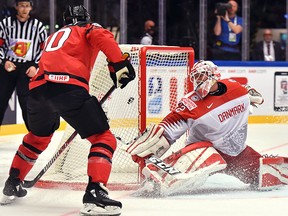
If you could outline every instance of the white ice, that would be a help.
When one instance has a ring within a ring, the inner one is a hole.
[[[232,177],[218,174],[210,177],[203,187],[191,194],[186,194],[162,198],[148,198],[132,197],[133,191],[110,191],[111,198],[117,199],[123,203],[122,215],[125,216],[173,216],[177,215],[186,216],[211,216],[229,216],[288,216],[288,186],[273,191],[259,192],[247,190],[247,185]],[[78,215],[82,204],[83,191],[60,190],[50,189],[30,188],[26,197],[18,200],[12,205],[6,206],[0,206],[0,216],[12,216],[69,216]],[[288,124],[250,124],[247,143],[262,154],[277,154],[288,157]],[[3,186],[8,174],[9,167],[16,150],[24,135],[10,135],[8,136],[0,136],[0,190],[2,191]],[[62,132],[57,132],[50,146],[37,162],[37,166],[44,167],[46,163],[50,158],[54,150],[54,146],[60,142]]]

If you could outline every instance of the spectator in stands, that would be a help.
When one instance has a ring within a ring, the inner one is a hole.
[[[0,12],[1,10],[0,18],[1,20],[5,18],[6,17],[12,16],[13,15],[17,13],[16,9],[15,8],[15,1],[13,0],[7,0],[2,4],[0,4]]]
[[[214,46],[212,50],[212,58],[219,60],[241,60],[241,47],[242,25],[242,17],[238,16],[237,13],[238,9],[238,5],[236,1],[229,0],[227,5],[230,5],[227,7],[225,7],[224,14],[222,8],[216,7],[215,12],[217,19],[214,28],[214,32],[216,39]]]
[[[252,53],[252,60],[265,61],[284,61],[284,52],[281,47],[281,45],[280,43],[273,40],[273,36],[272,31],[271,29],[264,29],[263,34],[263,41],[256,43]]]
[[[144,33],[141,38],[140,44],[145,45],[150,45],[154,44],[153,35],[154,37],[155,31],[155,22],[151,20],[147,20],[144,25],[144,31],[145,29]]]

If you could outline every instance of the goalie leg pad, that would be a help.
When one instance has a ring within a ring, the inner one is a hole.
[[[170,174],[152,164],[148,164],[142,171],[143,175],[147,178],[152,179],[156,184],[160,184],[161,194],[164,195],[169,195],[175,193],[180,193],[189,189],[194,189],[200,186],[205,183],[206,179],[213,173],[226,168],[226,163],[217,151],[213,148],[211,143],[203,142],[198,142],[200,143],[189,145],[175,153],[163,160],[177,170],[182,172],[179,174]]]
[[[217,169],[215,171],[221,170],[225,168],[226,167],[226,163],[225,161],[217,151],[213,148],[211,143],[207,142],[197,142],[199,143],[190,144],[169,156],[165,159],[164,160],[165,162],[170,164],[174,166],[174,167],[182,172],[186,173],[195,171],[211,165],[215,163],[219,165]]]
[[[288,163],[286,159],[286,162],[284,157],[277,157],[273,158],[260,158],[259,180],[259,189],[262,190],[270,190],[279,188],[280,186],[287,185],[288,183]]]

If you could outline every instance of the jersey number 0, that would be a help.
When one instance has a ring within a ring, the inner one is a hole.
[[[71,32],[71,29],[69,28],[65,28],[63,29],[62,29],[53,34],[53,35],[48,43],[45,48],[45,51],[50,52],[48,51],[53,51],[57,50],[62,47],[64,43],[68,38]]]

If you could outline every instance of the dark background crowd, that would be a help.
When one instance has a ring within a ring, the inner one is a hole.
[[[166,45],[191,46],[195,49],[196,57],[199,49],[199,6],[202,0],[166,0]],[[250,4],[250,47],[252,50],[256,40],[256,36],[258,31],[265,28],[276,29],[286,29],[286,21],[285,17],[286,11],[286,1],[282,0],[277,2],[270,0],[252,0]],[[138,44],[144,28],[144,22],[149,19],[154,20],[157,28],[159,11],[159,5],[158,0],[127,0],[127,44]],[[120,20],[120,0],[98,0],[96,1],[90,1],[91,13],[92,20],[99,23],[103,26],[107,28],[115,27],[119,32]],[[228,2],[224,0],[207,0],[207,53],[209,53],[214,41],[215,37],[213,33],[213,27],[215,23],[216,17],[214,12],[215,6],[218,2]],[[49,33],[49,0],[34,0],[34,8],[32,13],[47,26]],[[83,3],[83,0],[55,0],[57,13],[56,16],[57,23],[56,30],[63,26],[62,17],[62,13],[65,9],[66,5],[72,1],[76,3]],[[13,12],[13,4],[14,0],[1,0],[2,18]],[[241,16],[242,0],[237,0],[239,7],[237,14]],[[154,38],[157,45],[157,30]],[[286,47],[283,45],[283,49]]]

